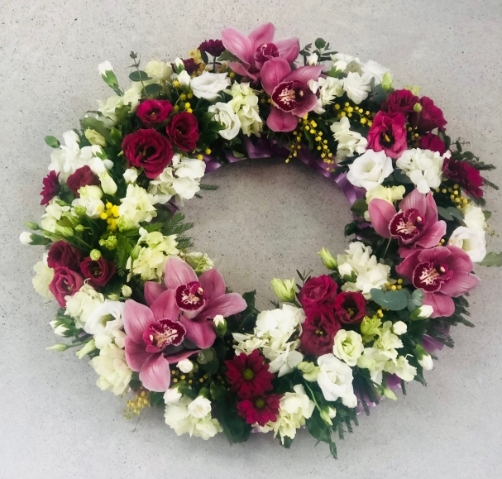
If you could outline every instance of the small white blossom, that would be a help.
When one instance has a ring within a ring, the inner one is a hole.
[[[332,354],[326,354],[319,357],[317,361],[320,371],[317,377],[317,381],[322,391],[324,398],[328,401],[335,401],[341,398],[344,405],[350,408],[356,407],[357,403],[357,399],[354,393],[352,383],[353,379],[352,374],[352,369]]]
[[[231,140],[237,136],[240,130],[241,126],[240,120],[237,114],[235,113],[230,104],[218,102],[208,108],[208,112],[213,113],[214,115],[213,119],[223,127],[218,133],[222,137],[227,140]]]
[[[234,82],[229,92],[233,97],[229,104],[237,115],[239,119],[241,130],[245,135],[250,136],[252,135],[259,136],[263,126],[263,123],[259,113],[258,97],[255,91],[250,87],[249,83],[240,83]]]
[[[87,319],[84,325],[84,330],[89,334],[94,335],[95,344],[98,349],[103,349],[110,344],[114,342],[119,348],[124,348],[124,344],[125,334],[123,330],[123,320],[124,302],[116,301],[112,301],[107,299],[92,312]]]
[[[138,185],[128,184],[126,192],[126,196],[121,199],[121,204],[119,207],[119,215],[118,223],[120,229],[125,229],[136,226],[142,222],[150,222],[157,214],[154,205],[154,199],[152,195],[147,193],[147,191]]]
[[[481,262],[487,254],[485,232],[483,231],[476,230],[461,226],[455,229],[451,235],[448,244],[456,246],[465,251],[470,258],[472,262]]]
[[[89,285],[85,283],[80,289],[80,290],[71,296],[67,297],[66,302],[66,309],[65,313],[73,318],[77,327],[83,327],[91,315],[104,301],[104,296]]]
[[[227,73],[210,73],[205,71],[199,76],[191,79],[190,86],[195,97],[206,99],[212,101],[216,99],[219,95],[219,92],[230,86],[230,80],[227,76]]]
[[[355,186],[366,188],[367,191],[370,191],[383,183],[383,182],[393,171],[392,159],[386,156],[384,151],[375,152],[374,150],[368,150],[357,158],[354,161],[349,167],[349,171],[347,174],[347,180]]]
[[[346,92],[349,99],[353,101],[355,104],[359,104],[367,98],[369,93],[371,90],[371,84],[372,76],[368,73],[360,74],[356,72],[349,72],[346,77],[343,81],[343,87]]]
[[[120,395],[124,393],[130,382],[132,375],[132,371],[128,366],[125,357],[125,351],[114,344],[110,344],[100,350],[100,355],[91,359],[90,363],[100,377],[97,382],[98,387],[103,390],[110,390],[116,395]]]
[[[392,329],[395,334],[399,336],[405,334],[407,331],[407,325],[402,321],[397,321],[397,322],[393,324]]]
[[[342,117],[339,121],[332,124],[330,128],[333,133],[333,137],[338,144],[337,147],[337,157],[339,160],[347,157],[352,157],[355,153],[360,154],[364,153],[368,145],[367,140],[359,133],[350,129],[350,120],[346,117]]]

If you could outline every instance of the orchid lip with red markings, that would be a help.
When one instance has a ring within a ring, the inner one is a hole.
[[[204,291],[200,283],[196,281],[194,281],[184,285],[180,285],[176,290],[176,301],[179,308],[183,310],[193,311],[201,309],[206,303],[206,299],[204,295]]]
[[[412,280],[415,287],[420,288],[427,292],[434,292],[440,290],[443,284],[449,282],[453,276],[453,272],[449,269],[447,265],[432,263],[434,262],[424,262],[417,265],[414,271]]]
[[[394,216],[389,225],[389,231],[392,237],[399,239],[401,243],[406,244],[412,243],[417,237],[421,235],[425,225],[424,220],[417,209],[412,208],[405,211],[401,211]]]
[[[307,85],[297,81],[285,81],[287,82],[282,82],[276,86],[272,94],[272,99],[275,105],[276,106],[283,111],[294,113],[296,109],[304,104],[308,94],[311,93]]]
[[[185,327],[179,322],[167,319],[163,319],[151,324],[151,325],[146,328],[143,334],[143,339],[146,345],[146,351],[152,353],[163,351],[169,346],[178,346],[182,343],[186,333]]]

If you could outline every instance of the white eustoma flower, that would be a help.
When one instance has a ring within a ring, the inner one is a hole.
[[[124,393],[130,382],[132,375],[132,370],[128,367],[125,356],[125,351],[114,344],[109,344],[100,350],[100,355],[91,359],[90,363],[100,377],[97,382],[98,387],[103,390],[110,390],[116,395],[120,395]]]
[[[136,226],[142,222],[150,222],[157,214],[156,209],[153,205],[154,203],[154,199],[152,195],[147,193],[145,189],[137,185],[129,184],[126,191],[126,196],[121,199],[121,204],[119,207],[119,218],[118,220],[119,228],[124,229]]]
[[[386,364],[389,359],[387,355],[385,355],[383,351],[379,349],[374,347],[365,348],[362,356],[358,360],[357,367],[369,370],[372,381],[378,384],[382,384],[382,373]]]
[[[175,404],[179,402],[183,396],[182,395],[177,387],[173,388],[170,388],[166,390],[163,397],[164,397],[164,401],[166,405],[170,405]]]
[[[255,90],[250,87],[249,83],[240,83],[234,82],[229,92],[233,97],[229,104],[237,115],[240,121],[241,127],[241,131],[248,136],[254,135],[259,137],[262,130],[263,123],[259,113],[259,101]]]
[[[89,285],[85,283],[84,284],[79,291],[66,299],[66,309],[65,313],[73,318],[77,327],[83,327],[91,315],[104,301],[104,296]]]
[[[368,74],[375,79],[375,85],[381,84],[384,76],[389,70],[389,69],[372,60],[369,60],[361,65],[361,69],[364,74]]]
[[[218,102],[208,108],[208,112],[213,113],[214,115],[213,119],[221,125],[224,128],[218,132],[220,136],[228,140],[232,139],[237,136],[240,130],[241,126],[240,120],[236,113],[235,114],[230,104]]]
[[[319,77],[318,80],[309,80],[308,85],[313,93],[319,95],[318,102],[314,109],[315,113],[321,114],[325,112],[324,106],[332,103],[335,97],[340,97],[344,95],[343,80],[331,77]]]
[[[317,377],[317,381],[322,391],[324,398],[328,401],[335,401],[341,398],[344,405],[350,408],[356,407],[357,403],[357,399],[354,393],[352,383],[353,379],[352,374],[352,369],[332,354],[326,354],[319,357],[317,361],[320,371]]]
[[[342,159],[346,157],[352,157],[355,153],[360,154],[364,153],[368,145],[367,140],[359,133],[350,129],[350,120],[346,117],[342,117],[339,121],[332,124],[330,128],[333,133],[333,137],[338,144],[337,147],[337,158]]]
[[[211,413],[211,404],[210,400],[202,396],[199,396],[191,402],[188,406],[188,410],[189,414],[195,418],[200,419],[204,418],[206,416]]]
[[[73,199],[72,205],[73,207],[80,206],[86,209],[86,215],[92,218],[99,218],[100,214],[104,211],[104,204],[102,200],[103,192],[100,187],[93,185],[82,186],[78,191],[80,196],[74,200]]]
[[[46,207],[44,213],[41,218],[41,227],[46,230],[53,233],[57,231],[58,226],[57,221],[61,219],[66,212],[67,214],[70,210],[70,206],[61,206],[58,202],[58,198],[54,197],[49,203]]]
[[[456,246],[465,251],[470,258],[472,262],[481,262],[487,254],[486,245],[485,232],[461,226],[455,229],[451,235],[448,244]]]
[[[127,169],[126,170],[123,174],[124,179],[128,184],[131,183],[135,183],[139,175],[137,169],[133,167]]]
[[[478,206],[469,203],[464,210],[464,222],[467,228],[477,231],[482,232],[487,229],[486,219],[482,209]]]
[[[124,106],[129,106],[131,113],[135,111],[140,102],[142,89],[142,85],[141,82],[133,82],[130,88],[124,91],[123,96],[115,95],[108,98],[104,101],[98,99],[98,110],[102,115],[108,119],[107,126],[112,126],[117,122],[116,110]],[[103,121],[101,117],[99,121]]]
[[[212,101],[218,98],[220,92],[230,85],[230,80],[227,76],[227,73],[210,73],[206,71],[199,76],[191,79],[190,86],[195,97],[205,99]]]
[[[208,271],[214,267],[214,262],[208,257],[207,253],[195,252],[191,252],[186,254],[183,258],[194,270],[196,273],[201,274]]]
[[[355,64],[360,65],[361,63],[358,57],[354,57],[350,55],[341,53],[337,53],[331,56],[335,69],[342,72],[346,72],[346,71],[350,64]]]
[[[367,98],[369,93],[371,90],[371,84],[372,76],[368,73],[360,74],[356,72],[349,72],[346,78],[343,79],[343,87],[347,94],[350,100],[352,100],[355,104],[359,104]]]
[[[278,373],[278,377],[281,377],[292,372],[297,365],[303,360],[304,355],[294,349],[299,345],[295,342],[288,342],[283,350],[276,350],[266,346],[263,349],[263,353],[266,358],[270,360],[269,367],[269,371],[272,373]]]
[[[33,268],[36,274],[32,281],[33,286],[36,292],[42,296],[49,299],[54,299],[54,297],[50,291],[49,286],[54,276],[54,270],[48,266],[47,261],[47,253],[45,253],[42,260],[36,263]]]
[[[349,171],[347,174],[347,180],[355,186],[362,187],[369,191],[383,183],[383,182],[393,171],[392,159],[386,156],[384,151],[375,152],[374,150],[368,150],[357,158],[354,161],[349,167]]]
[[[451,157],[451,152],[447,151],[444,155],[440,155],[440,153],[429,150],[414,149],[404,151],[400,158],[396,162],[396,166],[402,170],[411,180],[416,186],[419,192],[425,194],[431,190],[439,187],[443,176],[442,171],[444,159]]]
[[[390,373],[395,374],[401,379],[405,381],[409,382],[413,380],[417,373],[417,369],[413,366],[410,365],[406,357],[400,355],[396,360],[392,361],[388,361],[385,366],[385,371]]]
[[[360,357],[364,350],[363,342],[361,335],[354,331],[348,331],[341,329],[336,334],[334,339],[333,354],[339,359],[343,361],[350,366],[355,366],[359,357]]]
[[[145,66],[144,70],[151,79],[155,82],[163,81],[168,80],[171,76],[173,72],[172,68],[170,64],[162,61],[156,60],[150,60]]]
[[[103,349],[110,344],[114,342],[119,348],[124,348],[124,342],[125,334],[123,330],[123,314],[125,303],[118,301],[114,301],[106,299],[103,303],[96,308],[89,316],[84,325],[84,330],[89,334],[94,335],[95,344],[98,349]]]

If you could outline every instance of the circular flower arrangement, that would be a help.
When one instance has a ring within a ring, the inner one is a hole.
[[[488,211],[483,211],[483,185],[494,187],[479,171],[493,169],[446,135],[443,111],[415,87],[394,90],[389,70],[376,63],[332,51],[322,38],[300,50],[298,39],[275,40],[273,24],[265,24],[247,35],[225,28],[219,40],[205,41],[185,59],[170,63],[154,60],[141,69],[137,54],[130,53],[134,64],[129,88],[123,91],[108,61],[99,66],[101,77],[116,92],[80,120],[80,129],[63,133],[64,144],[49,136],[45,142],[54,149],[41,195],[45,211],[39,224],[29,221],[22,243],[47,246],[42,260],[35,265],[34,289],[58,303],[60,308],[52,325],[55,333],[69,341],[48,348],[59,352],[76,347],[78,358],[88,357],[99,378],[96,385],[117,395],[128,395],[126,414],[129,418],[149,406],[165,408],[165,421],[175,432],[208,439],[223,431],[231,442],[246,441],[250,434],[271,432],[288,448],[303,426],[336,457],[335,434],[342,438],[358,421],[358,416],[385,397],[396,400],[395,391],[414,379],[425,384],[424,371],[432,369],[435,351],[453,344],[449,327],[462,323],[469,326],[466,295],[480,283],[472,264],[501,265],[501,254],[485,252]],[[345,251],[335,257],[323,247],[318,254],[328,271],[318,278],[298,273],[299,281],[274,279],[271,283],[279,301],[273,310],[257,311],[253,292],[232,293],[206,253],[190,251],[191,243],[180,207],[203,190],[216,189],[201,182],[204,175],[223,165],[245,159],[271,156],[302,161],[341,186],[352,206],[353,221],[345,227],[345,235],[354,237]]]

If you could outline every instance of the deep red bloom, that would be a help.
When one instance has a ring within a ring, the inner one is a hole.
[[[249,398],[258,396],[272,389],[272,382],[274,375],[269,370],[268,364],[264,364],[264,357],[260,354],[258,350],[254,350],[251,354],[247,355],[243,353],[235,356],[230,360],[225,361],[227,368],[226,376],[230,384],[232,390],[241,398]]]
[[[174,145],[182,151],[187,152],[195,149],[199,134],[198,123],[197,118],[193,114],[186,112],[182,112],[175,115],[167,126],[166,131]]]
[[[216,39],[211,39],[203,42],[199,45],[198,49],[211,55],[214,57],[218,57],[225,51],[225,47],[223,45],[222,40]]]
[[[377,151],[384,151],[387,156],[394,159],[398,159],[407,148],[406,117],[401,112],[391,113],[387,113],[380,111],[374,118],[373,123],[368,133],[368,148]]]
[[[54,271],[54,276],[49,286],[49,289],[56,299],[61,307],[66,307],[66,296],[71,296],[77,292],[83,284],[83,279],[80,274],[67,268],[68,267],[56,267]]]
[[[312,278],[307,281],[302,288],[299,294],[299,300],[307,315],[309,315],[311,311],[320,307],[332,304],[336,296],[338,287],[337,283],[328,275],[320,275],[322,276]]]
[[[147,178],[153,179],[160,175],[166,166],[170,165],[173,155],[173,151],[172,146],[168,139],[154,129],[141,129],[126,136],[122,143],[122,147],[124,155],[130,164],[139,168],[143,168]]]
[[[94,287],[100,287],[105,286],[116,272],[116,267],[114,262],[106,260],[102,255],[96,262],[90,257],[85,258],[80,264],[80,268],[85,278],[89,279],[89,284]]]
[[[270,421],[275,422],[276,419],[279,412],[279,406],[282,395],[272,394],[268,394],[245,399],[237,403],[237,410],[239,415],[245,419],[246,423],[253,425],[256,424],[263,426]]]
[[[100,184],[99,178],[94,174],[89,166],[86,165],[80,168],[79,168],[72,174],[68,178],[66,182],[68,187],[73,194],[79,197],[78,191],[81,187],[90,185],[94,185],[99,186]]]
[[[481,187],[483,184],[483,179],[479,171],[471,165],[465,161],[452,159],[453,158],[445,158],[443,165],[443,173],[445,177],[457,183],[469,194],[476,198],[482,198],[484,193]]]
[[[335,315],[333,308],[321,307],[316,310],[312,310],[302,326],[302,333],[300,337],[302,351],[308,355],[319,356],[332,352],[335,335],[341,329],[341,325],[338,319]]]
[[[418,144],[419,148],[439,152],[442,156],[446,151],[446,146],[439,136],[432,133],[428,133],[427,135],[420,137]]]
[[[42,199],[40,203],[42,205],[46,205],[56,196],[57,196],[60,190],[60,185],[58,180],[59,174],[54,171],[50,171],[48,175],[42,180],[43,186],[41,193]]]
[[[200,67],[201,66],[197,63],[195,61],[192,57],[188,59],[183,59],[184,67],[188,74],[191,75],[197,71]]]
[[[413,106],[421,100],[409,90],[403,89],[401,90],[395,90],[394,92],[390,93],[386,100],[382,104],[382,110],[391,113],[395,113],[399,112],[405,115],[407,115],[413,111]]]
[[[429,132],[435,128],[444,129],[447,123],[447,122],[444,118],[442,110],[435,105],[432,99],[428,97],[422,97],[420,100],[420,104],[422,108],[421,113],[412,113],[409,118],[412,125],[417,127],[419,133],[424,133]]]
[[[341,292],[335,299],[334,305],[335,315],[340,322],[344,324],[360,323],[367,313],[366,308],[366,301],[363,295],[359,292]]]
[[[141,102],[136,111],[136,114],[145,127],[152,127],[167,120],[173,109],[172,104],[167,100],[155,100],[152,99]]]
[[[52,244],[48,252],[47,263],[50,268],[66,267],[74,271],[80,271],[80,264],[82,257],[82,252],[64,240],[60,240]]]

